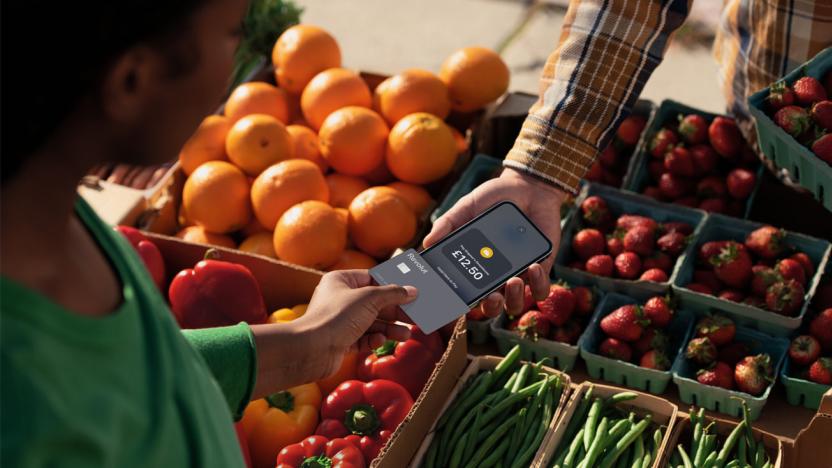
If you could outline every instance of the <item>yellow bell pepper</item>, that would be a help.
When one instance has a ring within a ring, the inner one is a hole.
[[[323,395],[316,383],[310,383],[272,394],[265,398],[250,402],[246,408],[240,423],[246,436],[254,468],[274,468],[277,455],[283,447],[299,442],[313,434],[318,423],[318,416]]]
[[[308,304],[301,304],[290,308],[282,308],[275,311],[268,317],[267,322],[270,323],[282,323],[289,322],[298,318],[305,314]]]

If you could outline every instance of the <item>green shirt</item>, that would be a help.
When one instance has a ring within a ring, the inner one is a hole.
[[[0,465],[11,467],[65,466],[244,467],[232,421],[232,412],[239,415],[250,397],[255,377],[256,357],[251,330],[245,325],[181,333],[165,302],[135,252],[122,236],[103,223],[86,203],[79,200],[75,210],[113,264],[123,286],[123,304],[109,316],[93,318],[70,312],[42,295],[5,278],[0,278],[0,335],[3,339],[0,354],[2,403],[0,407]]]

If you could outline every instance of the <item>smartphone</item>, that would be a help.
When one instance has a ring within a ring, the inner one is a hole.
[[[495,205],[453,232],[431,247],[421,252],[410,249],[370,269],[370,274],[378,284],[412,285],[420,291],[414,302],[401,306],[405,313],[426,333],[430,333],[457,319],[512,277],[523,273],[530,265],[547,257],[552,252],[552,243],[512,202],[502,202]]]

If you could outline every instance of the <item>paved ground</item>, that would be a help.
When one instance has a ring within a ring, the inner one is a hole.
[[[304,8],[303,21],[320,25],[333,33],[341,45],[346,66],[390,74],[408,67],[419,67],[437,71],[443,59],[455,49],[469,45],[480,45],[496,48],[522,20],[527,10],[521,0],[420,0],[416,1],[394,0],[296,0]],[[657,102],[670,97],[706,110],[721,111],[724,107],[724,101],[718,88],[716,66],[711,57],[709,47],[673,44],[667,52],[665,62],[655,71],[642,95]],[[503,55],[512,72],[511,89],[536,93],[538,76],[547,56],[556,45],[565,11],[561,8],[549,7],[537,12],[522,31],[506,48]],[[715,0],[697,0],[699,11],[691,15],[713,17]]]

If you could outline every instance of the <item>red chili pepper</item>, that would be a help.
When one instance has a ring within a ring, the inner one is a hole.
[[[330,440],[322,436],[311,436],[300,442],[283,448],[276,459],[277,464],[276,468],[296,468],[319,467],[344,468],[364,468],[366,464],[361,451],[351,443],[344,439],[334,439]]]
[[[194,268],[180,271],[172,281],[169,290],[169,298],[172,310],[181,328],[203,328],[232,325],[243,321],[249,323],[262,323],[267,319],[267,313],[260,287],[252,274],[245,266],[217,260],[206,259],[198,262]],[[208,250],[206,257],[213,255],[213,250]]]
[[[359,447],[368,463],[375,459],[389,438],[411,409],[413,400],[406,389],[397,383],[387,380],[375,380],[367,383],[351,380],[340,384],[327,398],[321,410],[322,420],[315,433],[330,438],[345,438]]]
[[[246,436],[240,423],[235,423],[235,429],[238,441],[245,464],[246,468],[252,468],[251,458]]]
[[[140,230],[127,226],[115,226],[114,229],[122,234],[130,243],[139,255],[154,282],[160,290],[163,290],[163,286],[165,278],[165,266],[163,258],[157,246],[143,235]]]
[[[374,350],[362,360],[358,368],[359,379],[366,381],[381,379],[391,380],[400,384],[407,389],[414,400],[418,397],[431,375],[437,362],[441,357],[443,344],[437,333],[426,335],[416,326],[411,325],[411,338],[405,341],[399,342],[389,340],[382,346]]]

